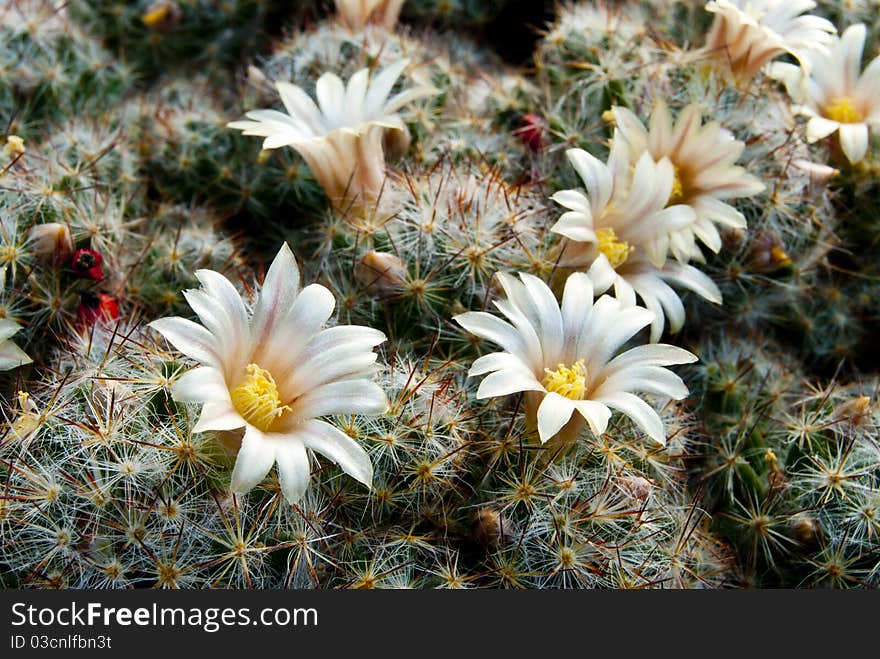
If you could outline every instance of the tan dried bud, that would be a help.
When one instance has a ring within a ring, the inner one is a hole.
[[[837,406],[832,413],[832,419],[836,422],[848,422],[856,426],[861,425],[868,420],[871,410],[871,399],[867,396],[860,396],[847,401]]]
[[[805,512],[801,512],[792,516],[788,522],[792,537],[798,542],[803,545],[810,545],[816,542],[819,538],[821,530],[817,522],[812,516]]]
[[[648,497],[654,488],[654,484],[650,479],[636,475],[626,475],[616,480],[618,486],[622,489],[625,495],[632,499],[644,499]]]
[[[481,507],[476,513],[473,530],[475,540],[480,544],[486,547],[496,547],[505,545],[514,537],[515,533],[513,524],[503,512],[490,506]]]
[[[383,149],[389,160],[394,160],[402,157],[408,152],[411,142],[411,136],[409,130],[404,126],[397,128],[387,129],[384,134],[383,139]]]
[[[66,224],[56,223],[45,223],[32,226],[28,234],[28,241],[31,248],[37,257],[45,261],[57,264],[63,263],[69,260],[73,252],[74,246],[69,228]]]
[[[814,186],[824,186],[833,178],[840,174],[839,170],[827,165],[813,162],[802,159],[792,160],[792,166],[806,173],[810,176],[810,183]]]
[[[770,273],[792,265],[792,260],[786,252],[778,235],[769,231],[764,231],[757,234],[750,245],[750,265],[754,271],[766,273]]]
[[[368,294],[379,299],[387,299],[399,295],[403,290],[408,277],[407,271],[402,261],[395,255],[388,253],[369,251],[361,260],[355,268],[355,275],[358,281],[364,288]]]

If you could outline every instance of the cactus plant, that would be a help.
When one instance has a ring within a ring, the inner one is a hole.
[[[876,87],[878,23],[866,2],[802,4],[796,16],[781,1],[564,3],[534,32],[535,50],[525,67],[493,38],[492,22],[516,17],[518,2],[301,2],[174,0],[99,3],[16,0],[1,9],[0,138],[0,585],[7,588],[583,588],[876,587],[880,584],[880,366],[876,359],[878,255]],[[839,90],[830,72],[843,62],[849,79]]]

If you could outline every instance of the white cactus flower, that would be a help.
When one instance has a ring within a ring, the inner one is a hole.
[[[586,270],[598,294],[613,287],[617,298],[628,306],[635,306],[637,294],[654,314],[651,323],[651,342],[659,341],[668,316],[671,331],[676,332],[684,325],[685,313],[681,300],[669,283],[690,289],[713,303],[721,303],[721,292],[709,277],[690,265],[666,258],[674,240],[679,243],[694,234],[687,231],[697,221],[693,209],[686,205],[667,206],[674,183],[674,167],[666,157],[656,163],[649,153],[643,153],[631,174],[618,164],[613,151],[609,166],[580,148],[567,151],[569,160],[586,186],[587,194],[579,190],[564,190],[553,195],[551,199],[568,209],[550,230],[567,238],[560,261],[561,266]],[[692,253],[693,245],[679,244],[676,251],[682,254]]]
[[[846,29],[840,38],[836,38],[825,53],[817,53],[811,59],[809,73],[793,65],[777,64],[774,68],[774,76],[784,81],[791,96],[799,104],[793,109],[800,114],[810,117],[807,126],[807,140],[813,142],[837,133],[842,151],[852,165],[861,161],[868,152],[871,128],[880,128],[880,56],[874,58],[862,72],[861,63],[866,36],[865,24],[855,24]]]
[[[243,494],[259,484],[276,462],[282,491],[289,502],[297,502],[307,489],[311,472],[307,448],[326,456],[358,481],[370,485],[373,467],[364,449],[349,436],[320,417],[339,414],[381,414],[387,407],[386,395],[372,379],[376,371],[374,347],[386,340],[382,332],[362,326],[324,327],[336,304],[331,291],[314,283],[300,290],[298,269],[292,252],[285,243],[270,266],[251,317],[233,284],[219,273],[203,269],[196,273],[203,288],[183,292],[202,324],[178,317],[162,318],[149,324],[183,354],[199,362],[199,366],[181,375],[171,387],[175,401],[203,403],[194,432],[245,429],[232,476],[231,490]]]
[[[687,106],[674,123],[666,104],[660,101],[653,111],[647,129],[633,112],[623,107],[613,107],[615,123],[614,147],[622,147],[627,159],[620,158],[621,162],[636,162],[646,151],[656,160],[667,158],[674,167],[674,180],[669,204],[683,204],[691,207],[696,215],[696,221],[681,230],[683,234],[671,239],[670,247],[678,260],[702,260],[702,254],[695,242],[695,238],[717,253],[721,249],[722,240],[716,225],[742,230],[748,228],[744,215],[729,204],[729,200],[751,196],[762,192],[766,187],[757,178],[735,163],[746,146],[713,120],[703,124],[700,109],[694,104]]]
[[[822,50],[836,32],[834,25],[825,18],[803,14],[817,5],[813,0],[712,0],[705,5],[706,10],[715,14],[715,19],[708,35],[705,50],[710,56],[728,66],[734,78],[740,82],[748,82],[766,65],[782,55],[790,54],[804,64],[811,53]]]
[[[468,331],[501,346],[503,351],[485,355],[476,360],[469,371],[469,376],[487,375],[480,385],[477,395],[481,399],[526,391],[525,404],[527,418],[537,425],[540,440],[543,444],[558,435],[566,442],[572,441],[586,422],[596,437],[605,432],[613,408],[627,416],[650,437],[661,444],[666,444],[666,431],[658,413],[635,393],[644,392],[675,399],[687,397],[688,389],[680,378],[665,367],[670,365],[694,362],[698,358],[686,350],[666,344],[640,345],[618,355],[620,348],[651,321],[653,314],[644,308],[625,305],[607,294],[594,302],[593,284],[584,273],[573,273],[567,278],[560,307],[549,287],[537,277],[521,273],[519,279],[500,273],[499,278],[507,297],[494,303],[508,321],[486,312],[466,312],[453,319]]]
[[[398,111],[412,101],[436,93],[435,89],[425,86],[404,90],[389,98],[395,83],[408,65],[405,59],[390,65],[371,78],[369,69],[365,68],[353,74],[347,85],[335,74],[327,72],[318,79],[316,87],[317,105],[303,89],[291,83],[279,81],[275,84],[287,113],[268,109],[246,112],[247,119],[229,123],[228,127],[242,130],[244,134],[264,137],[263,148],[270,149],[291,146],[300,153],[332,202],[340,208],[354,200],[366,204],[377,197],[385,178],[385,164],[383,140],[387,131],[394,131],[406,143],[409,138],[408,130]]]

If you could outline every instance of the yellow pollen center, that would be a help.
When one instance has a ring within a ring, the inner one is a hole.
[[[606,228],[596,231],[598,242],[598,250],[606,256],[611,266],[615,269],[624,263],[635,248],[631,246],[625,241],[618,240],[616,234],[612,228]]]
[[[854,107],[852,99],[844,96],[831,99],[831,103],[827,106],[825,111],[827,118],[837,122],[849,124],[854,123],[860,123],[864,118],[862,113]]]
[[[673,165],[674,173],[673,184],[667,205],[674,205],[681,202],[685,196],[684,187],[681,179],[679,166]]]
[[[553,392],[572,400],[582,400],[586,392],[586,370],[584,359],[580,359],[569,368],[560,363],[555,371],[545,367],[546,376],[542,382],[548,392]]]
[[[268,431],[276,420],[282,416],[284,412],[290,410],[290,406],[281,404],[277,386],[272,376],[267,370],[261,368],[256,364],[252,363],[247,366],[247,375],[242,383],[231,392],[231,399],[235,408],[248,423],[263,431]]]

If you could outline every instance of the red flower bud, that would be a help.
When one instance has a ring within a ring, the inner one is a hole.
[[[77,323],[81,329],[86,329],[94,325],[98,322],[108,323],[117,320],[120,315],[118,304],[114,298],[103,293],[96,293],[92,291],[84,291],[81,296],[81,301],[77,311]]]
[[[73,255],[71,262],[71,267],[75,275],[80,278],[89,279],[93,281],[101,281],[105,278],[102,268],[103,257],[97,252],[90,249],[79,249]]]
[[[533,152],[539,152],[543,147],[548,127],[544,118],[534,113],[526,113],[522,119],[522,126],[516,130],[516,134],[524,144],[530,148]]]

